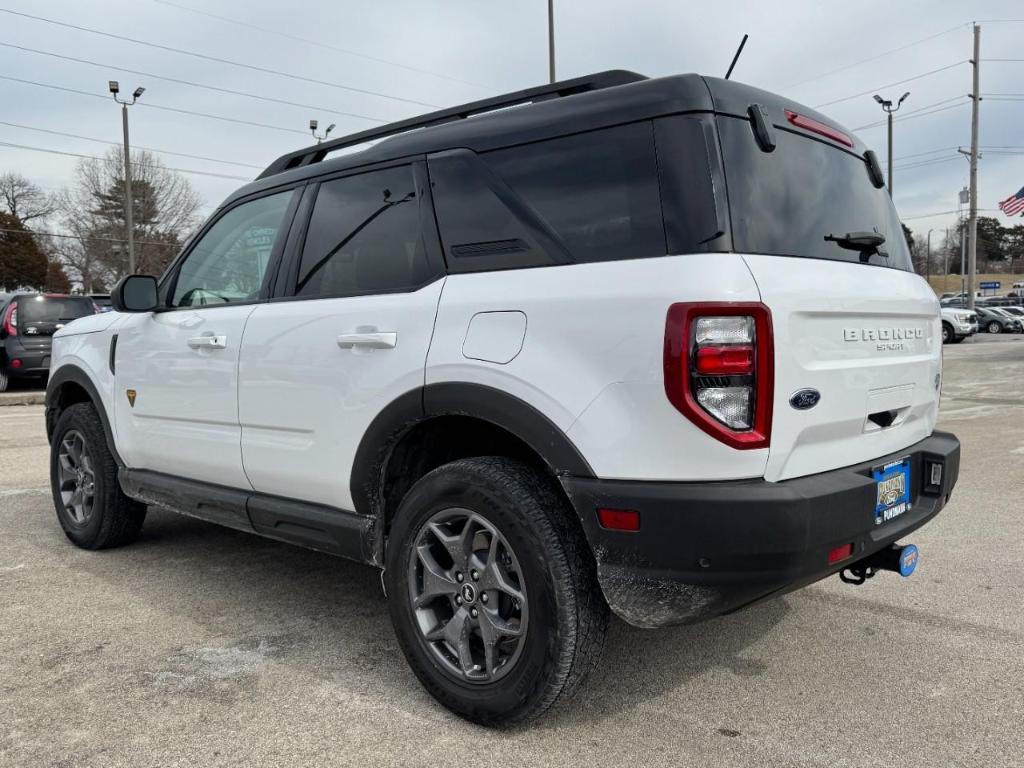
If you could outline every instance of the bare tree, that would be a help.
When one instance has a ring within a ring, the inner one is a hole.
[[[44,219],[56,211],[57,201],[53,196],[49,195],[27,178],[19,174],[10,172],[0,175],[0,201],[8,213],[19,220],[23,225],[34,219]]]
[[[80,161],[76,169],[74,186],[59,195],[64,227],[77,238],[60,245],[62,260],[87,292],[109,287],[128,271],[128,256],[125,238],[123,150],[116,146],[103,157]],[[166,168],[157,156],[145,151],[132,151],[133,226],[136,254],[136,270],[141,273],[159,274],[175,255],[181,244],[199,224],[200,197],[182,175]]]

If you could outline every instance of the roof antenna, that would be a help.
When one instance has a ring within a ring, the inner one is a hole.
[[[730,77],[739,57],[742,52],[749,35],[745,33],[742,39],[725,76],[726,80],[730,79]]]

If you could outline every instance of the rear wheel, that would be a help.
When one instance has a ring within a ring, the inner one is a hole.
[[[999,323],[995,321],[992,321],[988,324],[987,329],[990,334],[997,334],[1001,332],[1001,327]]]
[[[103,425],[93,405],[87,401],[69,406],[58,419],[51,441],[51,487],[58,519],[67,537],[77,546],[87,549],[100,549],[120,546],[134,541],[140,532],[146,513],[146,506],[129,498],[122,491],[117,480],[117,465],[107,444]]]
[[[484,725],[504,725],[531,720],[574,693],[600,657],[609,614],[596,582],[594,564],[573,512],[548,477],[524,464],[499,457],[464,459],[440,467],[418,481],[401,503],[389,538],[386,576],[390,611],[400,645],[418,679],[438,701],[461,716]]]

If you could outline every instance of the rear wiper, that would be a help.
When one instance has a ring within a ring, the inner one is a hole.
[[[839,235],[829,234],[824,237],[825,241],[836,242],[839,247],[849,250],[860,251],[861,262],[867,262],[872,254],[876,254],[883,258],[888,258],[888,253],[879,249],[886,241],[885,236],[875,231],[860,231]]]

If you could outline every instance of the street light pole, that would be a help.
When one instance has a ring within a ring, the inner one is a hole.
[[[115,81],[109,81],[108,86],[114,100],[122,106],[123,145],[125,178],[124,183],[124,205],[126,225],[126,234],[128,253],[128,274],[135,274],[136,264],[134,248],[133,201],[131,181],[131,168],[128,115],[127,108],[135,103],[146,89],[142,87],[137,87],[132,94],[131,101],[118,99],[119,83]]]
[[[548,0],[548,47],[549,69],[549,82],[552,83],[556,82],[555,60],[554,14],[553,4],[554,0]]]
[[[910,95],[907,91],[900,98],[895,105],[889,100],[882,99],[882,97],[876,94],[874,98],[882,107],[888,116],[888,186],[890,193],[890,197],[892,197],[893,187],[893,113],[898,111],[903,102]]]
[[[926,278],[930,284],[930,265],[931,261],[930,238],[934,228],[928,230],[927,235],[926,258]]]
[[[319,144],[326,139],[336,126],[333,123],[328,126],[322,136],[317,133],[318,121],[312,118],[309,122],[309,128],[312,134]]]

